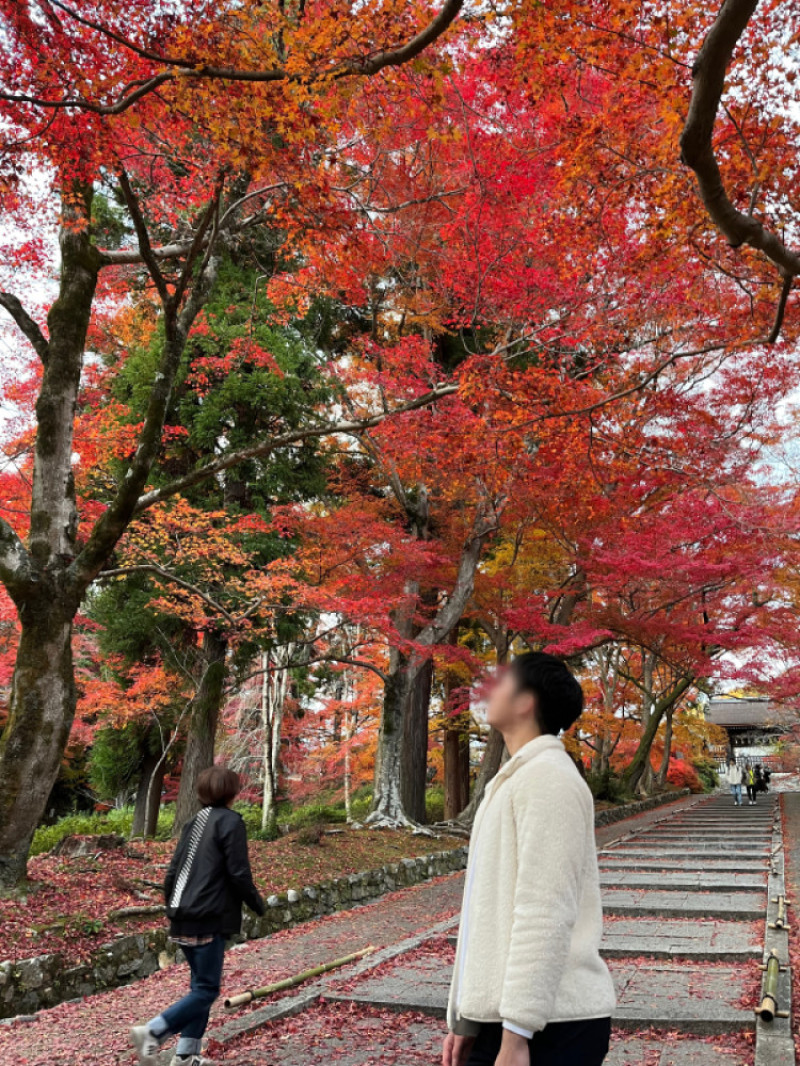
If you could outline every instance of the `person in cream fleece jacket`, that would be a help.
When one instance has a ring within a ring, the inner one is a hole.
[[[584,699],[579,683],[560,660],[543,653],[528,653],[516,658],[495,686],[489,700],[488,719],[503,734],[510,757],[488,787],[473,828],[448,1013],[449,1033],[445,1041],[442,1066],[600,1066],[607,1054],[615,996],[611,977],[600,955],[602,916],[591,793],[557,735],[580,717]]]

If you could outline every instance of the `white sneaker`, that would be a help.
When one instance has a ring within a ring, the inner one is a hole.
[[[130,1037],[139,1058],[140,1066],[156,1066],[158,1053],[160,1045],[158,1040],[152,1035],[147,1026],[137,1026],[130,1029]]]
[[[216,1066],[212,1061],[197,1054],[186,1057],[180,1057],[176,1055],[171,1060],[170,1066]]]

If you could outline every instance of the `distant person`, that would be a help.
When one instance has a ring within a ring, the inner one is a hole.
[[[765,780],[761,765],[757,764],[754,769],[755,779],[755,789],[756,793],[767,791]]]
[[[580,685],[560,659],[543,653],[527,653],[515,659],[492,689],[487,720],[501,732],[510,756],[488,787],[474,822],[448,1013],[449,1032],[444,1045],[442,1066],[600,1066],[607,1055],[615,996],[611,978],[599,950],[603,930],[592,795],[557,735],[572,725],[582,713],[583,695]]]
[[[734,799],[735,805],[742,806],[742,783],[743,775],[741,767],[732,759],[729,758],[726,779]]]
[[[132,1028],[131,1037],[142,1066],[155,1066],[160,1046],[172,1035],[180,1035],[172,1066],[210,1066],[210,1061],[201,1057],[201,1045],[208,1021],[210,1009],[220,992],[225,938],[240,931],[242,903],[246,904],[259,915],[264,914],[264,904],[254,884],[249,861],[245,826],[241,816],[229,808],[240,790],[240,780],[236,773],[220,766],[213,766],[199,774],[196,791],[203,808],[184,828],[165,878],[164,888],[170,925],[170,939],[183,950],[191,971],[191,992],[144,1025]]]
[[[767,792],[769,791],[772,773],[768,767],[765,767],[763,772],[764,782],[764,791]]]
[[[744,782],[745,782],[749,805],[756,805],[756,775],[754,767],[751,765],[746,768],[744,772]]]

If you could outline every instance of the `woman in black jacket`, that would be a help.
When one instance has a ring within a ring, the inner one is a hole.
[[[241,904],[246,904],[259,915],[264,913],[263,901],[253,882],[248,856],[246,832],[243,819],[229,808],[241,788],[238,774],[219,766],[213,766],[199,775],[196,789],[203,808],[184,828],[166,875],[164,886],[171,940],[182,948],[191,970],[190,993],[145,1025],[131,1029],[131,1037],[143,1066],[155,1066],[160,1045],[173,1034],[181,1034],[172,1066],[207,1066],[209,1061],[201,1057],[201,1045],[208,1021],[210,1009],[220,992],[225,938],[241,930]]]

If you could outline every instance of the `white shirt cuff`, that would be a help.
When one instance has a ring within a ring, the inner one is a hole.
[[[522,1028],[512,1023],[504,1021],[503,1024],[503,1028],[529,1040],[533,1038],[534,1032]]]

